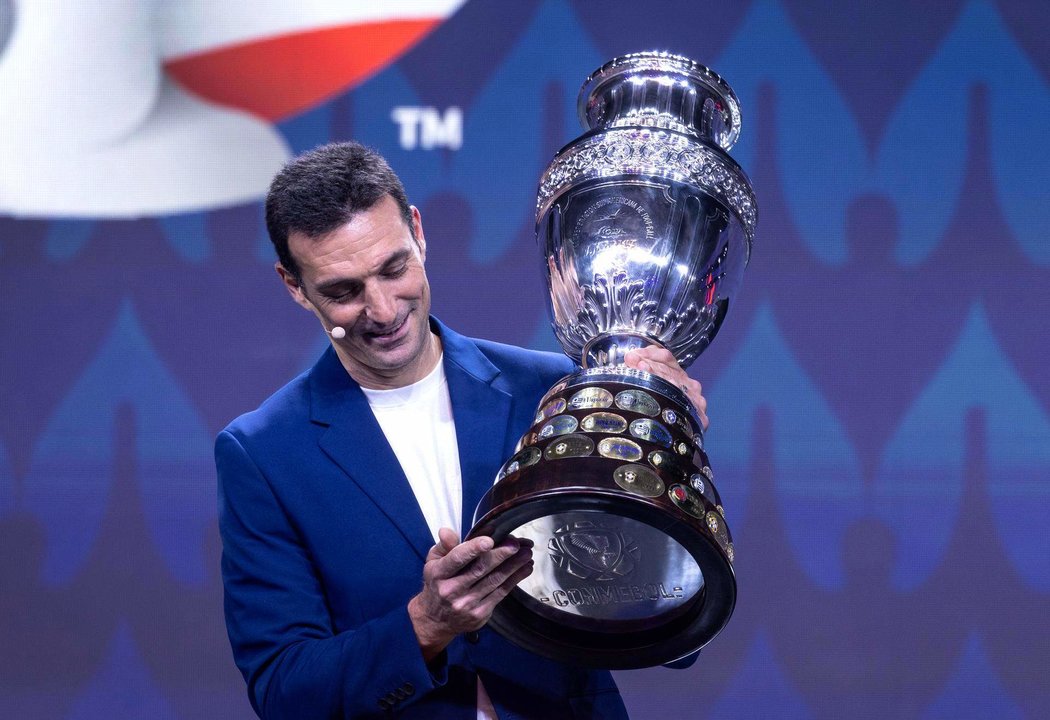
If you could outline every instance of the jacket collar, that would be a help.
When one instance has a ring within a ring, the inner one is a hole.
[[[330,346],[309,373],[311,421],[329,427],[320,440],[320,447],[361,489],[400,531],[423,559],[434,542],[413,492],[360,387],[348,374]],[[442,339],[445,369],[454,417],[462,478],[463,516],[462,538],[472,525],[474,511],[483,494],[491,485],[502,458],[511,410],[511,395],[497,386],[500,372],[470,339],[456,333],[432,317],[431,328]]]

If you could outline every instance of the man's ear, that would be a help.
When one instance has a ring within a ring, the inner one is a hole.
[[[426,255],[426,243],[421,221],[421,216],[416,206],[410,206],[412,217],[412,226],[414,239],[420,253],[421,260],[425,263]]]
[[[275,264],[275,269],[292,298],[295,302],[305,309],[313,311],[313,305],[303,291],[300,283],[296,276],[288,270],[278,261]]]

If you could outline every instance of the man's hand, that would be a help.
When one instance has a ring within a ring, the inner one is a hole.
[[[698,414],[704,430],[708,429],[709,421],[706,412],[707,402],[702,393],[702,387],[699,381],[690,378],[680,366],[670,351],[657,345],[651,345],[644,348],[629,351],[625,357],[625,363],[630,367],[657,375],[678,387],[684,392],[692,403]]]
[[[480,629],[488,620],[497,604],[520,582],[530,575],[533,569],[531,540],[509,537],[496,546],[491,538],[484,535],[460,544],[456,532],[444,527],[439,532],[440,541],[428,552],[423,571],[423,590],[409,601],[408,611],[425,660],[433,660],[458,634]]]

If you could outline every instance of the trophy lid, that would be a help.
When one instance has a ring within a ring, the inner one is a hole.
[[[712,70],[686,57],[665,52],[648,51],[624,55],[609,61],[589,76],[580,89],[577,114],[586,129],[638,126],[658,127],[684,133],[712,143],[728,151],[738,139],[741,127],[741,117],[738,99],[728,83]]]

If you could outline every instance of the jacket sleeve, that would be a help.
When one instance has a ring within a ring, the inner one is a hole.
[[[293,718],[352,718],[378,714],[410,704],[445,682],[445,667],[428,667],[423,658],[405,605],[367,621],[352,630],[334,633],[319,575],[299,536],[294,519],[287,515],[265,476],[236,437],[227,430],[218,435],[215,453],[219,485],[219,522],[223,545],[222,566],[225,618],[235,660],[247,682],[250,702],[263,720],[283,720]]]

